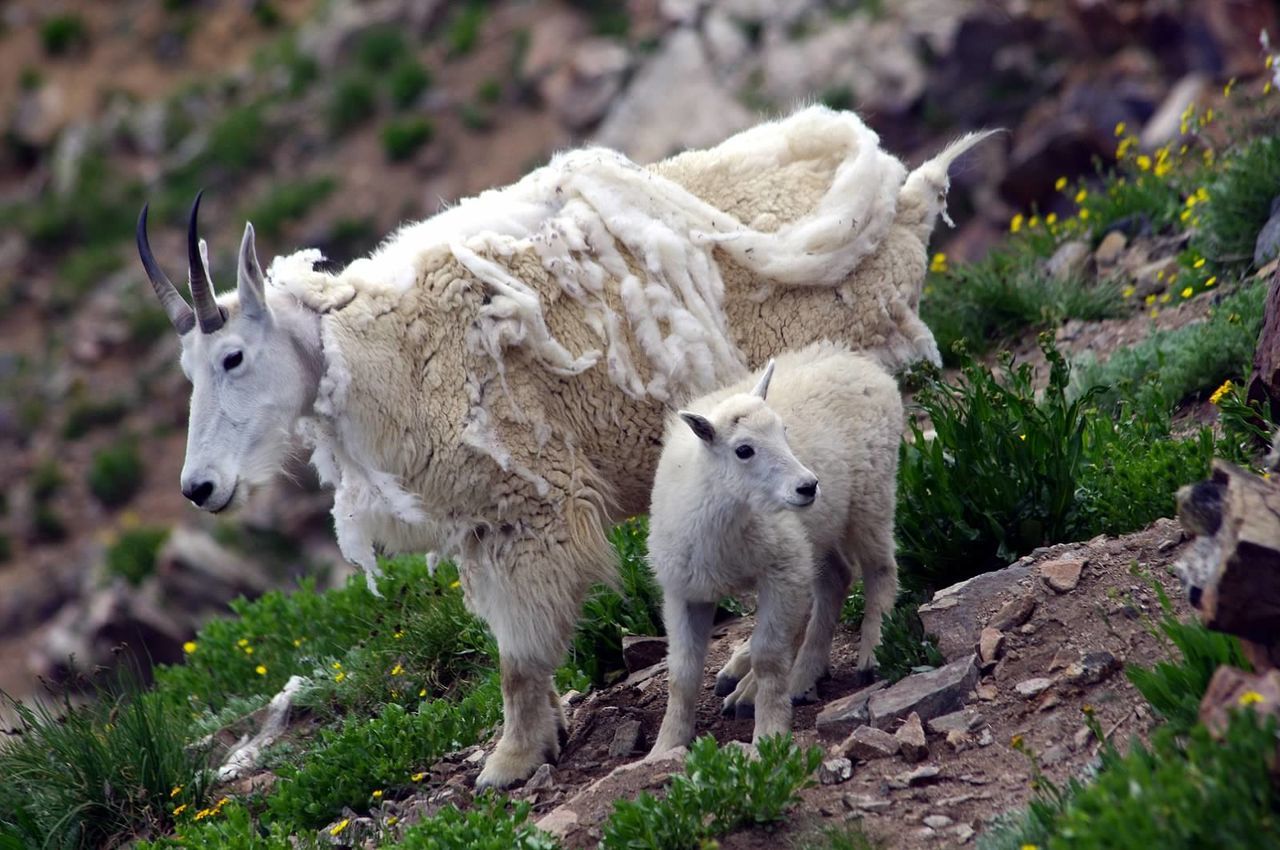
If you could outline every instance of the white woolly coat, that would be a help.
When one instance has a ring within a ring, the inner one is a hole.
[[[742,375],[776,352],[830,337],[865,351],[890,368],[938,356],[934,340],[917,315],[928,237],[945,203],[948,164],[977,138],[958,142],[910,175],[855,115],[814,107],[735,136],[713,150],[686,153],[645,169],[600,148],[568,152],[508,188],[486,192],[428,220],[404,228],[373,254],[333,276],[312,270],[319,254],[305,251],[273,262],[268,281],[320,313],[325,370],[314,414],[300,424],[322,479],[336,487],[334,514],[340,548],[351,561],[375,572],[375,545],[389,551],[427,551],[459,559],[468,603],[485,619],[515,604],[538,632],[568,634],[587,586],[613,574],[604,531],[612,520],[646,510],[667,410]]]

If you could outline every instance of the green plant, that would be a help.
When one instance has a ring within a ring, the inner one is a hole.
[[[38,503],[45,503],[54,496],[66,481],[58,461],[48,458],[39,462],[32,471],[30,484],[33,499]]]
[[[128,502],[141,488],[144,477],[144,468],[134,439],[125,437],[94,454],[86,479],[90,492],[106,507],[117,507]]]
[[[448,53],[451,57],[459,57],[470,53],[474,48],[479,38],[480,31],[488,15],[487,4],[481,0],[470,0],[456,9],[445,33]]]
[[[406,109],[415,104],[423,91],[431,85],[431,75],[423,65],[415,59],[407,58],[398,63],[391,71],[388,78],[388,83],[392,104],[399,109]]]
[[[323,176],[275,185],[253,203],[246,214],[247,219],[253,223],[259,234],[270,239],[279,235],[287,223],[303,218],[311,209],[333,193],[338,184],[333,177]]]
[[[881,850],[883,843],[870,837],[860,825],[848,825],[843,827],[828,827],[813,835],[807,835],[792,844],[793,850]]]
[[[12,556],[12,544],[9,535],[4,533],[0,533],[0,563],[4,563],[10,560]]]
[[[304,834],[292,836],[286,825],[276,824],[263,828],[258,825],[249,810],[238,802],[219,800],[220,805],[201,810],[187,809],[178,823],[179,834],[150,841],[142,841],[137,844],[138,850],[228,850],[313,850],[322,846],[320,838]],[[208,813],[204,818],[194,820],[202,812]]]
[[[1154,627],[1181,655],[1181,660],[1157,662],[1151,669],[1134,664],[1126,667],[1126,675],[1155,711],[1160,714],[1170,728],[1179,733],[1187,733],[1198,722],[1200,702],[1216,669],[1220,666],[1227,665],[1247,670],[1252,669],[1235,637],[1207,629],[1197,617],[1182,622],[1172,612],[1172,605],[1158,583],[1156,589],[1163,614]]]
[[[476,742],[501,716],[501,701],[496,674],[456,702],[442,699],[423,702],[412,713],[396,702],[385,706],[375,718],[347,717],[338,729],[323,729],[300,766],[284,765],[279,770],[280,782],[267,804],[272,818],[283,822],[315,827],[323,824],[347,806],[362,807],[369,803],[372,791],[392,787],[413,785],[414,776],[445,753]]]
[[[939,667],[946,663],[937,645],[937,637],[924,634],[923,625],[917,612],[920,600],[907,596],[900,600],[891,611],[886,614],[883,621],[881,642],[875,649],[878,673],[889,682],[896,682],[910,674],[914,668],[922,666]]]
[[[424,145],[430,142],[434,134],[434,126],[427,118],[411,117],[403,119],[392,120],[385,125],[382,132],[383,146],[389,161],[402,161],[410,158]]]
[[[478,102],[488,105],[495,105],[501,100],[502,94],[502,85],[500,81],[495,78],[490,77],[481,82],[477,87],[476,92],[476,98]]]
[[[127,530],[107,549],[105,557],[106,570],[109,574],[117,576],[136,586],[151,575],[154,571],[159,550],[169,535],[169,529],[156,527],[140,527]]]
[[[1218,446],[1220,455],[1238,464],[1255,467],[1267,451],[1278,426],[1271,416],[1270,405],[1248,400],[1246,390],[1241,384],[1228,380],[1210,395],[1210,402],[1218,407],[1222,433]]]
[[[665,798],[658,799],[646,792],[633,801],[621,800],[614,803],[614,811],[604,825],[603,850],[685,850],[746,825],[766,824],[777,820],[798,799],[797,792],[812,783],[811,776],[822,760],[820,748],[799,749],[786,735],[765,739],[758,744],[759,758],[752,758],[737,747],[718,748],[714,739],[705,735],[690,746],[685,773],[673,776]]]
[[[95,245],[76,250],[65,256],[58,264],[57,272],[59,284],[56,291],[55,304],[63,308],[74,306],[76,301],[88,293],[105,277],[120,268],[124,264],[117,245]]]
[[[33,528],[35,537],[38,541],[47,542],[56,542],[65,538],[67,533],[66,525],[58,511],[50,505],[42,503],[37,503],[33,518]]]
[[[53,16],[43,22],[40,28],[40,37],[44,52],[50,56],[61,56],[86,46],[89,40],[89,30],[82,17],[73,13]]]
[[[396,844],[385,845],[386,850],[556,850],[561,846],[552,836],[538,829],[529,822],[531,806],[525,801],[511,802],[492,796],[480,798],[476,808],[464,812],[452,807],[443,808],[439,814],[410,827]]]
[[[141,691],[135,674],[126,671],[108,685],[95,685],[95,699],[80,707],[65,702],[56,710],[41,703],[28,704],[0,694],[0,703],[18,720],[19,734],[0,738],[0,845],[7,834],[17,847],[84,848],[115,846],[143,832],[171,826],[177,806],[198,806],[207,793],[203,754],[188,748],[182,712],[155,694]]]
[[[380,72],[387,71],[408,54],[408,46],[400,29],[389,25],[374,27],[365,32],[360,38],[355,47],[357,62],[369,71]]]
[[[231,174],[241,174],[261,164],[274,141],[260,104],[250,104],[232,109],[225,114],[215,123],[210,131],[208,146],[199,159],[199,164],[216,166]]]
[[[64,438],[70,440],[79,439],[94,429],[117,424],[128,413],[128,404],[122,399],[117,397],[100,401],[89,399],[79,399],[70,406],[62,432]]]
[[[377,112],[377,100],[373,84],[367,76],[355,72],[340,79],[331,93],[327,111],[327,119],[331,133],[336,136],[343,135],[371,118]]]
[[[40,87],[43,83],[44,78],[39,69],[32,66],[25,66],[21,71],[19,77],[19,89],[24,92],[34,91]]]
[[[1280,138],[1263,134],[1222,158],[1207,189],[1208,201],[1196,207],[1201,225],[1193,244],[1199,252],[1220,266],[1239,268],[1251,266],[1257,234],[1271,214],[1271,206],[1280,182]]]
[[[863,583],[859,581],[852,586],[842,606],[840,621],[851,628],[859,628],[863,619],[865,611],[865,599]]]
[[[463,124],[467,129],[477,132],[485,132],[492,129],[494,122],[492,112],[482,104],[475,102],[469,102],[459,105],[459,116]]]

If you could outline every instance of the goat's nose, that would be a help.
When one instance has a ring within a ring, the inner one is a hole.
[[[183,488],[183,495],[197,506],[202,506],[212,494],[214,489],[214,484],[209,481],[203,481]]]
[[[796,493],[805,498],[812,498],[816,497],[818,483],[816,479],[796,487]]]

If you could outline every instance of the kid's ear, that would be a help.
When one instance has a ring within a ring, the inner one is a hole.
[[[716,434],[714,427],[709,420],[702,416],[688,411],[679,411],[679,416],[689,426],[696,436],[707,444],[711,444],[715,440]]]

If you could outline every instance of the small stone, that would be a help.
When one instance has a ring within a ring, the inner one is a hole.
[[[531,792],[551,789],[555,785],[552,765],[548,763],[543,763],[525,783],[524,788],[525,792]]]
[[[1038,677],[1018,683],[1014,688],[1017,693],[1025,698],[1032,698],[1038,696],[1052,686],[1053,682],[1050,678]]]
[[[898,753],[900,745],[898,739],[892,734],[868,725],[857,727],[851,734],[836,750],[833,755],[850,757],[865,761],[891,757]]]
[[[922,823],[932,829],[938,830],[946,828],[954,823],[953,819],[944,815],[930,815],[923,818]]]
[[[913,711],[894,735],[899,743],[901,752],[907,762],[919,762],[928,757],[929,753],[924,731],[919,715]]]
[[[960,781],[977,786],[984,786],[990,784],[990,779],[984,776],[977,774],[964,774],[959,777]]]
[[[1078,751],[1087,746],[1093,736],[1093,732],[1089,727],[1085,726],[1080,728],[1074,733],[1071,744],[1073,751]]]
[[[984,728],[981,732],[978,739],[978,745],[981,747],[989,747],[994,741],[993,734],[989,728]]]
[[[1260,231],[1256,239],[1253,257],[1255,267],[1260,267],[1280,255],[1280,196],[1272,200],[1269,218]]]
[[[1059,559],[1042,563],[1039,567],[1040,577],[1048,587],[1058,593],[1068,593],[1078,585],[1085,562],[1083,559]]]
[[[1134,297],[1138,299],[1143,299],[1149,295],[1158,294],[1166,290],[1170,281],[1178,271],[1179,267],[1176,256],[1170,256],[1146,264],[1136,269],[1133,273],[1135,290]]]
[[[815,722],[816,729],[820,735],[829,739],[849,735],[856,727],[867,724],[869,718],[868,703],[873,694],[888,687],[888,682],[879,681],[848,696],[831,701],[818,715]]]
[[[1124,233],[1118,230],[1112,230],[1104,236],[1094,254],[1095,262],[1102,267],[1112,265],[1118,260],[1121,253],[1127,245],[1127,238]]]
[[[1048,711],[1057,706],[1061,701],[1060,697],[1055,693],[1049,692],[1037,707],[1038,711],[1043,712]]]
[[[577,690],[570,690],[561,696],[561,705],[566,708],[577,705],[584,698],[584,694]]]
[[[929,783],[938,777],[941,773],[941,769],[935,766],[929,765],[925,765],[900,775],[898,778],[909,787],[912,787]]]
[[[975,834],[974,829],[967,824],[958,824],[953,831],[953,834],[956,838],[957,842],[961,844],[965,844],[972,840]]]
[[[870,723],[882,729],[913,712],[918,713],[924,720],[961,709],[965,697],[978,681],[977,655],[971,654],[934,671],[908,676],[887,689],[872,694],[867,706]]]
[[[818,775],[820,783],[824,785],[840,784],[851,778],[853,769],[852,762],[847,758],[834,758],[823,761],[819,768]]]
[[[1057,650],[1046,671],[1051,673],[1061,669],[1064,669],[1079,659],[1079,652],[1073,648],[1067,647],[1062,647]]]
[[[851,811],[857,812],[864,811],[879,811],[887,808],[891,805],[890,801],[866,795],[848,793],[842,796],[842,803]]]
[[[537,828],[548,833],[557,838],[563,839],[579,825],[579,814],[565,806],[559,806],[536,822]]]
[[[946,740],[949,746],[956,752],[961,752],[968,749],[971,740],[968,733],[957,729],[954,729],[946,733]]]
[[[999,695],[997,687],[993,684],[988,683],[978,684],[975,690],[976,695],[980,700],[988,702],[997,700]]]
[[[479,767],[483,765],[486,760],[486,753],[483,748],[477,747],[462,759],[462,764],[472,767]]]
[[[929,731],[935,734],[946,734],[952,731],[958,731],[967,732],[975,728],[984,721],[981,716],[975,709],[968,708],[932,719],[926,724]]]
[[[1068,240],[1060,245],[1046,262],[1045,269],[1049,276],[1058,281],[1066,281],[1082,277],[1086,274],[1091,258],[1091,252],[1088,244],[1080,240]]]
[[[1024,623],[1031,617],[1036,607],[1036,601],[1033,595],[1025,595],[1004,605],[991,619],[988,624],[992,628],[1002,631],[1007,631]]]
[[[1030,636],[1035,634],[1037,630],[1036,624],[1029,622],[1018,627],[1019,634],[1026,636]]]
[[[608,752],[610,758],[622,758],[630,755],[636,749],[641,729],[641,724],[639,720],[632,719],[624,721],[618,726],[611,743]]]
[[[1101,682],[1108,678],[1120,669],[1121,664],[1110,652],[1100,651],[1086,654],[1083,659],[1068,666],[1062,674],[1062,678],[1071,684],[1079,686],[1093,685]]]
[[[983,629],[979,637],[979,658],[984,666],[994,664],[1000,656],[1004,648],[1005,636],[1002,631],[988,626]]]
[[[1045,766],[1052,766],[1064,760],[1069,754],[1067,748],[1060,744],[1054,744],[1044,751],[1039,758],[1039,762]]]

